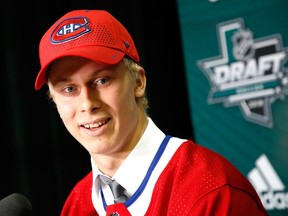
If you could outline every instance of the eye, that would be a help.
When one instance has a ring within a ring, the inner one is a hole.
[[[73,86],[68,86],[66,87],[62,90],[66,93],[71,93],[75,91],[77,89]]]
[[[104,77],[100,79],[97,79],[95,82],[95,87],[100,87],[108,85],[110,82],[109,82],[111,79],[111,77]]]

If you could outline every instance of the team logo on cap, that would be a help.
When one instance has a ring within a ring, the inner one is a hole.
[[[92,30],[88,27],[89,22],[87,18],[83,17],[74,17],[76,18],[71,18],[64,20],[52,31],[50,39],[51,43],[56,44],[62,43],[76,39],[86,34]]]
[[[198,65],[210,81],[211,88],[208,103],[212,104],[223,102],[226,107],[231,106],[239,106],[245,118],[250,121],[268,127],[273,127],[273,122],[271,112],[271,104],[278,99],[283,100],[288,93],[288,70],[284,66],[287,60],[287,48],[283,48],[280,34],[258,39],[253,39],[253,32],[248,29],[244,28],[243,19],[237,19],[222,23],[217,26],[219,38],[219,42],[221,55],[217,57],[213,57],[198,61]]]

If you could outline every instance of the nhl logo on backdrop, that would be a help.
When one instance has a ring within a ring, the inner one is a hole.
[[[273,127],[273,122],[271,108],[272,103],[279,99],[283,101],[288,93],[288,70],[284,68],[284,64],[287,60],[287,48],[283,48],[281,35],[277,34],[270,36],[257,39],[253,39],[253,32],[244,28],[243,20],[240,18],[230,21],[218,24],[217,28],[220,51],[220,56],[203,59],[197,62],[199,67],[208,78],[211,87],[208,99],[208,104],[223,103],[225,107],[239,106],[246,120],[250,121],[257,124],[268,127]]]

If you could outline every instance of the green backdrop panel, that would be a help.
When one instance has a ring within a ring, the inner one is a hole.
[[[288,104],[288,73],[287,60],[288,54],[287,50],[288,44],[288,0],[256,0],[252,1],[220,0],[200,1],[178,0],[178,9],[180,22],[190,107],[196,142],[206,146],[222,154],[240,169],[243,174],[251,181],[270,215],[288,215]]]

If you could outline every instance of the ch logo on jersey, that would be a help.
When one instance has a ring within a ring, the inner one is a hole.
[[[91,30],[88,25],[89,23],[88,19],[84,17],[76,17],[74,18],[70,18],[62,21],[52,32],[50,38],[51,43],[56,44],[62,43],[65,42],[70,41],[84,35],[91,31]]]
[[[271,104],[278,99],[284,100],[288,92],[288,76],[287,69],[283,67],[287,59],[287,49],[282,47],[282,42],[281,35],[277,34],[272,36],[258,39],[253,39],[253,32],[244,28],[243,20],[240,18],[228,22],[220,23],[217,27],[219,43],[221,48],[220,52],[220,56],[199,60],[197,64],[207,77],[210,82],[211,89],[208,98],[208,103],[212,104],[219,103],[223,103],[225,107],[235,106],[239,106],[246,120],[259,124],[263,126],[272,127],[273,123],[271,109]]]

